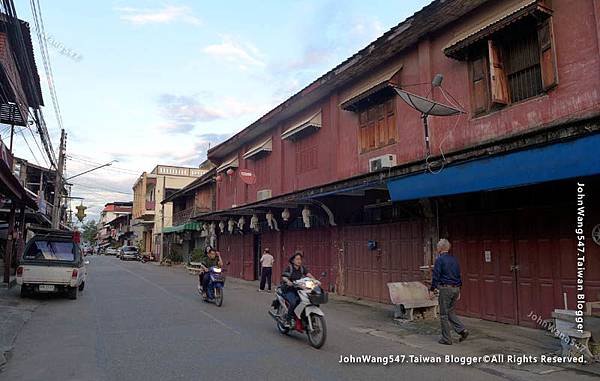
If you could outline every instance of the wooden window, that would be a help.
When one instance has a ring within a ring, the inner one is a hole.
[[[554,86],[558,83],[551,17],[537,25],[535,19],[525,19],[501,32],[486,41],[486,46],[473,49],[469,65],[472,110],[475,115],[538,95]]]
[[[396,142],[395,105],[395,99],[391,98],[382,103],[374,105],[364,110],[359,113],[359,145],[361,152],[365,152],[383,147]]]
[[[317,147],[314,143],[308,144],[305,142],[297,142],[296,147],[296,174],[302,174],[314,170],[318,168],[318,152]]]

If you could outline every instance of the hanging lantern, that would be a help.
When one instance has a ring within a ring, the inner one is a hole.
[[[260,231],[259,230],[259,220],[255,213],[251,218],[250,221],[250,229],[254,230],[256,232]]]
[[[243,233],[243,229],[245,222],[245,218],[242,216],[241,216],[238,221],[237,226],[241,233],[242,231]]]
[[[81,223],[86,216],[85,210],[88,208],[82,204],[76,207],[77,211],[76,216]]]
[[[282,213],[282,217],[283,221],[288,221],[290,217],[290,213],[288,208],[285,208],[283,212]]]
[[[232,176],[234,174],[234,170],[231,168],[229,168],[226,172],[226,173],[228,176]]]
[[[233,219],[229,219],[228,222],[228,230],[229,234],[233,234],[234,228],[236,224],[234,220]]]
[[[221,183],[223,180],[223,176],[220,174],[219,174],[215,177],[215,181],[218,183]]]
[[[311,214],[310,209],[306,206],[305,205],[302,211],[302,217],[304,224],[305,228],[307,228],[307,229],[311,227],[310,218]]]
[[[278,227],[277,222],[272,212],[271,213],[270,209],[266,215],[266,218],[268,225],[271,230],[274,230],[279,231]]]
[[[219,228],[222,235],[225,231],[225,223],[222,221],[220,221],[218,227],[219,225]]]

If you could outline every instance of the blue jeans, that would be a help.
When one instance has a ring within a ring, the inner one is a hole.
[[[290,304],[287,315],[287,318],[291,320],[294,316],[294,310],[298,305],[300,302],[300,298],[298,295],[297,291],[294,289],[288,289],[285,293],[285,298],[289,303]]]

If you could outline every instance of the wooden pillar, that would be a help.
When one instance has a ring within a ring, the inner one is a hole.
[[[11,203],[10,211],[8,218],[8,222],[7,239],[4,256],[4,283],[10,285],[10,280],[11,262],[14,244],[15,218],[16,206],[14,200]]]

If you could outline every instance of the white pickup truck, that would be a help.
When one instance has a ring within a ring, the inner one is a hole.
[[[25,297],[35,292],[44,293],[66,293],[70,299],[76,299],[79,291],[83,291],[85,284],[87,273],[84,260],[76,237],[78,233],[68,231],[46,230],[35,234],[28,242],[22,258],[17,269],[17,282],[21,287],[21,296]]]

